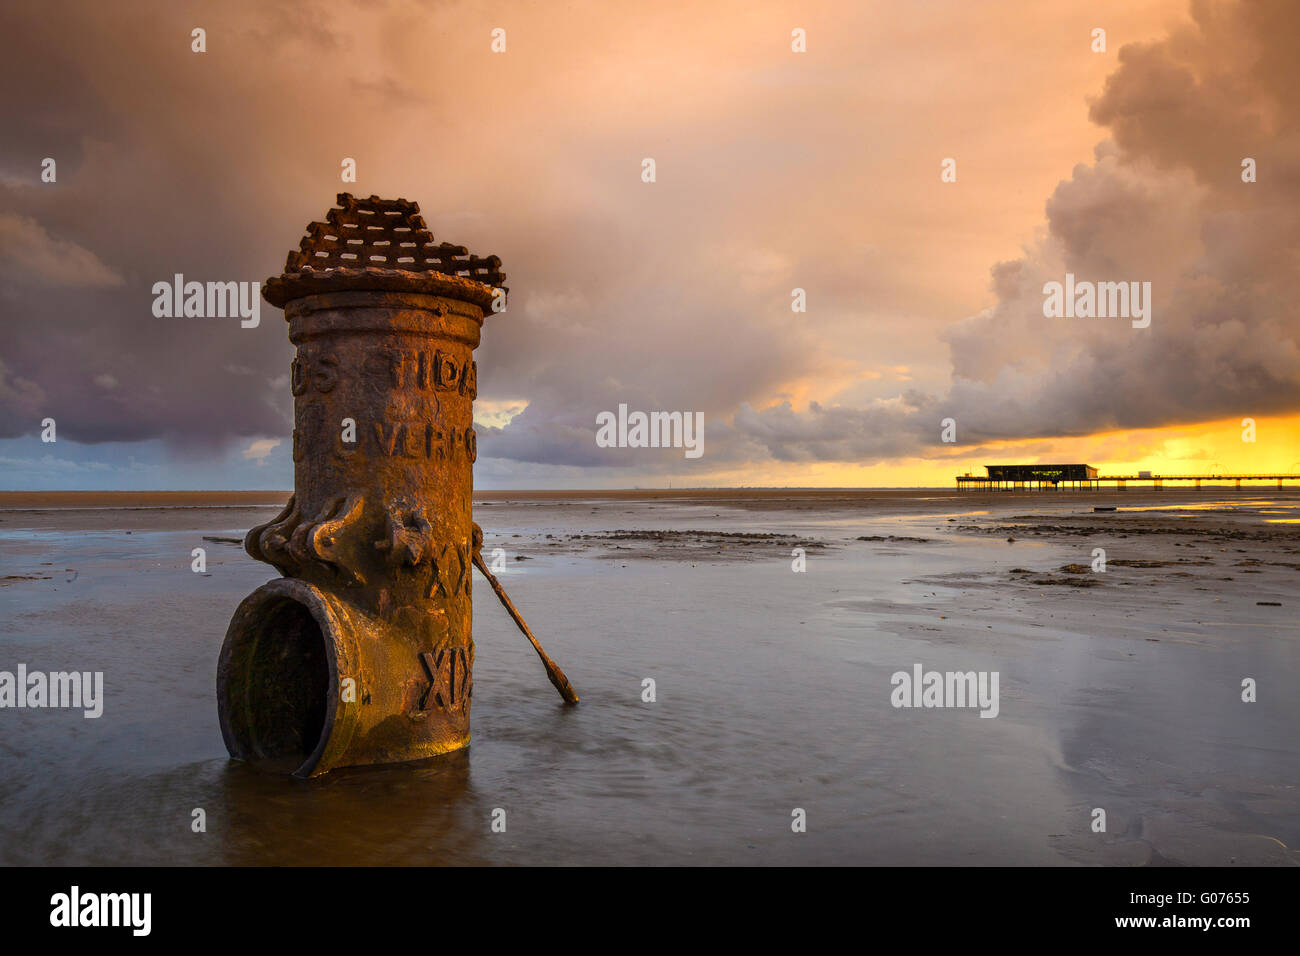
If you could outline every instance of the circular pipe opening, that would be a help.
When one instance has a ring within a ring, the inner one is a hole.
[[[246,599],[233,620],[223,648],[218,677],[218,698],[223,733],[232,755],[266,769],[284,772],[309,772],[325,743],[331,694],[331,656],[315,611],[301,600],[274,588],[274,582]]]

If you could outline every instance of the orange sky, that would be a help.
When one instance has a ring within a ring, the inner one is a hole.
[[[9,140],[0,156],[0,309],[23,320],[0,322],[0,454],[15,485],[270,486],[287,484],[292,405],[284,377],[292,353],[274,309],[256,329],[154,318],[148,292],[157,279],[264,280],[340,190],[417,200],[435,236],[502,259],[512,293],[507,314],[489,317],[479,353],[479,487],[608,487],[663,484],[940,485],[991,460],[1068,460],[1151,471],[1290,468],[1300,459],[1300,303],[1292,288],[1300,253],[1300,137],[1293,116],[1300,9],[1282,0],[1132,0],[873,3],[688,2],[437,4],[414,2],[127,3],[73,3],[78,29],[22,8],[0,12],[14,55],[1,65]],[[1095,280],[1151,281],[1156,318],[1143,332],[1122,321],[1044,319],[1041,286],[1069,272]],[[705,456],[595,447],[595,416],[618,406],[704,413]],[[36,437],[44,416],[60,420],[59,456]],[[39,182],[41,157],[59,157],[58,184]],[[196,24],[207,29],[207,52],[194,55],[188,37]],[[1241,156],[1259,160],[1258,182],[1240,182]],[[939,442],[940,421],[957,420],[958,444]],[[1258,442],[1242,445],[1239,421],[1257,419]],[[806,290],[808,312],[791,313],[792,289]],[[957,182],[941,182],[940,161],[957,160]],[[357,182],[341,182],[342,158],[356,159]],[[491,52],[491,30],[506,30],[506,52]],[[791,51],[793,28],[806,30],[807,52]],[[643,158],[657,161],[656,182],[641,181]],[[1094,28],[1106,30],[1106,50],[1092,50]]]
[[[1300,416],[1255,420],[1255,443],[1243,442],[1241,420],[1209,422],[1187,427],[1130,430],[1044,441],[991,443],[974,452],[960,448],[941,460],[915,458],[869,466],[831,464],[785,468],[771,467],[758,474],[746,470],[717,476],[717,485],[828,487],[951,487],[957,474],[985,475],[984,464],[1082,462],[1098,467],[1102,475],[1134,474],[1143,470],[1169,475],[1210,475],[1278,473],[1300,474]],[[679,487],[685,479],[684,475],[673,482]]]

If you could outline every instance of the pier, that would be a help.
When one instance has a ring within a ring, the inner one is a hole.
[[[1021,465],[986,465],[986,476],[961,475],[956,478],[957,490],[974,492],[995,491],[1024,491],[1099,490],[1125,491],[1130,482],[1144,486],[1149,482],[1152,489],[1162,489],[1166,483],[1190,483],[1193,488],[1200,488],[1203,482],[1214,484],[1234,483],[1240,489],[1243,482],[1275,482],[1280,491],[1286,482],[1300,482],[1300,474],[1267,473],[1261,474],[1227,474],[1167,475],[1141,471],[1136,474],[1120,475],[1101,475],[1095,467],[1080,463],[1069,464]]]

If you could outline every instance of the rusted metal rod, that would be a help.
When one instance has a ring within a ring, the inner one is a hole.
[[[483,574],[507,611],[532,645],[545,667],[549,680],[568,704],[576,704],[580,699],[562,670],[546,653],[496,578],[488,569],[482,558],[481,552],[475,549],[473,557],[474,566]]]

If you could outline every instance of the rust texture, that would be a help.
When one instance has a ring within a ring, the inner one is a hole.
[[[218,705],[223,737],[232,756],[310,777],[343,766],[419,760],[468,746],[472,682],[471,587],[476,529],[471,515],[472,467],[477,453],[472,410],[478,372],[473,357],[486,310],[505,292],[498,258],[470,256],[463,247],[433,241],[414,202],[342,195],[323,223],[313,222],[281,275],[265,282],[266,301],[283,308],[297,353],[292,365],[294,493],[279,516],[247,533],[245,549],[283,574],[244,599],[231,621],[218,666]]]

